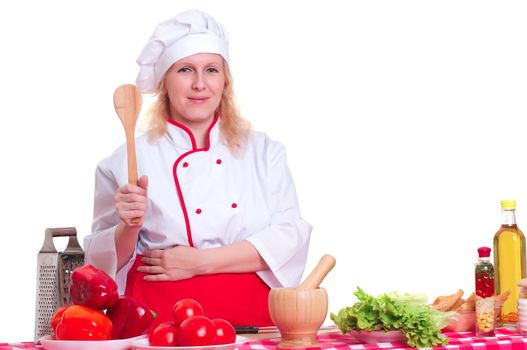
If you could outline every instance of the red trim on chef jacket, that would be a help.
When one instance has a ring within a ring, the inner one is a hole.
[[[194,247],[192,238],[190,222],[187,209],[185,203],[182,192],[181,187],[177,175],[177,169],[178,165],[182,159],[191,154],[201,151],[208,151],[210,147],[210,133],[219,118],[219,114],[216,114],[215,118],[209,127],[207,131],[207,147],[198,149],[196,143],[194,136],[191,130],[184,125],[175,121],[171,119],[167,119],[170,123],[180,128],[186,132],[189,136],[191,140],[192,144],[192,150],[186,152],[181,155],[175,162],[173,168],[173,175],[180,202],[184,217],[186,227],[188,242],[190,247]]]
[[[175,303],[179,300],[186,298],[194,299],[202,305],[205,315],[210,318],[224,318],[234,326],[269,326],[273,325],[268,309],[268,297],[270,289],[260,278],[256,273],[227,273],[198,276],[188,279],[179,281],[147,282],[142,278],[147,274],[136,271],[138,267],[144,265],[141,261],[142,255],[137,255],[133,265],[128,274],[125,294],[142,302],[158,314],[150,330],[160,323],[173,320],[172,310]]]
[[[195,139],[193,134],[191,130],[183,124],[177,122],[172,119],[168,118],[167,121],[172,124],[184,130],[189,136],[191,140],[193,150],[196,150],[197,147]],[[215,123],[218,117],[218,115],[217,114],[214,120],[208,130],[209,134],[212,127]],[[209,142],[209,146],[206,148],[210,147],[210,137],[208,137]]]

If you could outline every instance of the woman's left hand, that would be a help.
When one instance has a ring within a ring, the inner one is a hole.
[[[186,246],[177,246],[167,249],[158,249],[145,252],[141,260],[146,265],[138,267],[138,271],[146,274],[143,280],[150,281],[174,281],[192,278],[200,273],[198,264],[201,260],[199,256],[202,250]]]

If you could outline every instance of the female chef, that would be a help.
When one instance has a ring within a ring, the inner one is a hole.
[[[228,36],[222,25],[205,13],[191,9],[159,24],[138,58],[140,71],[136,82],[143,93],[156,93],[158,98],[149,111],[148,132],[135,139],[139,177],[138,186],[127,184],[127,159],[124,145],[99,163],[96,172],[93,232],[84,239],[87,261],[115,277],[121,291],[142,301],[158,313],[158,322],[170,321],[173,304],[179,299],[192,298],[201,303],[207,316],[223,318],[238,326],[263,326],[272,324],[267,310],[267,298],[271,287],[294,286],[298,284],[304,269],[312,227],[301,218],[294,186],[287,164],[285,148],[262,133],[252,131],[239,115],[233,101],[232,80],[228,64]]]

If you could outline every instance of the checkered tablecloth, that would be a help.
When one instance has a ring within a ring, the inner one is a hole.
[[[434,348],[434,350],[527,350],[527,336],[522,336],[511,330],[501,328],[496,331],[496,336],[480,338],[475,336],[473,332],[449,333],[444,333],[449,339],[448,345]],[[337,332],[319,335],[318,340],[320,344],[320,348],[326,350],[363,350],[386,349],[412,349],[401,343],[394,342],[362,344],[350,335],[344,335]],[[251,340],[238,348],[238,350],[266,350],[270,349],[275,350],[280,338],[271,338],[273,339],[255,340]],[[24,342],[20,343],[0,343],[0,350],[15,350],[19,349],[36,350],[34,349],[42,350],[42,347],[31,342]]]
[[[444,333],[449,339],[448,344],[444,346],[433,348],[435,350],[527,350],[527,336],[522,336],[511,330],[501,328],[496,331],[496,336],[480,338],[475,336],[474,332],[448,333]],[[349,335],[343,335],[336,332],[320,335],[317,337],[320,344],[320,348],[326,350],[363,350],[386,349],[409,349],[416,350],[413,348],[409,348],[406,344],[394,342],[362,344],[353,337]],[[267,340],[252,340],[240,347],[239,350],[264,350],[271,349],[275,350],[280,339],[271,339]]]

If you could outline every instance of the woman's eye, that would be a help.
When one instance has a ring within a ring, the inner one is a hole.
[[[217,68],[213,67],[209,67],[208,69],[207,67],[207,72],[212,73],[218,73],[219,71]]]
[[[181,67],[183,68],[178,69],[177,73],[178,71],[178,73],[181,72],[190,72],[190,68],[186,67]]]

